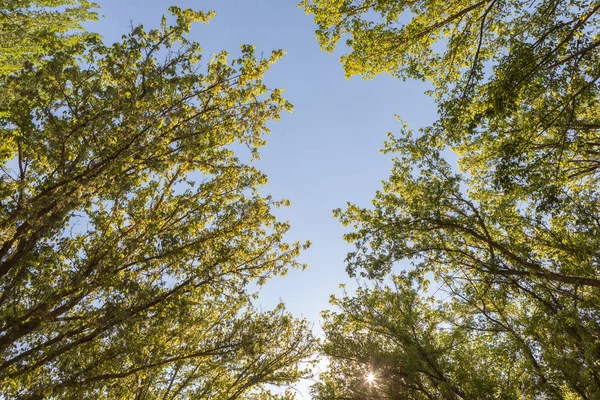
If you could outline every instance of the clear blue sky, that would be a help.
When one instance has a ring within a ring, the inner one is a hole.
[[[190,38],[200,42],[207,54],[225,49],[235,54],[242,43],[254,44],[258,53],[269,54],[272,49],[285,49],[287,54],[266,77],[269,87],[284,87],[286,97],[294,106],[294,112],[283,116],[282,120],[270,125],[272,132],[257,164],[269,176],[269,184],[263,190],[277,198],[285,197],[291,201],[290,208],[277,212],[281,219],[289,220],[292,227],[288,240],[312,240],[313,246],[301,256],[301,261],[310,264],[306,271],[291,271],[286,277],[273,280],[263,288],[260,302],[267,309],[282,299],[290,311],[314,321],[315,329],[319,333],[319,311],[327,308],[330,294],[340,292],[338,284],[352,282],[345,272],[344,257],[351,247],[342,240],[344,229],[332,215],[332,209],[344,206],[348,201],[366,206],[389,173],[391,165],[388,157],[378,152],[388,132],[398,132],[401,126],[393,114],[398,114],[414,128],[430,124],[435,116],[435,108],[431,99],[422,94],[428,88],[424,83],[398,80],[383,75],[371,81],[364,81],[358,76],[346,81],[339,60],[340,53],[331,55],[321,51],[315,39],[313,19],[297,7],[297,0],[181,0],[175,5],[201,10],[214,10],[218,14],[209,25],[194,24]],[[102,34],[107,42],[115,41],[133,25],[142,24],[147,28],[157,27],[162,16],[174,0],[95,0],[101,7],[100,14],[104,16],[98,23],[87,24],[88,28]]]

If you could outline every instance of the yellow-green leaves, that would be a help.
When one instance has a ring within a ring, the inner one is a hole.
[[[97,7],[94,3],[83,0],[7,0],[2,3],[0,14],[0,32],[2,36],[2,41],[0,45],[0,77],[16,72],[28,63],[37,65],[57,52],[66,51],[72,51],[85,41],[93,39],[94,35],[81,31],[80,23],[87,20],[94,20],[98,15],[92,10]]]
[[[291,108],[279,90],[266,88],[262,77],[283,52],[258,60],[252,46],[242,46],[242,54],[232,61],[224,51],[203,62],[201,46],[185,37],[194,21],[208,22],[213,14],[172,7],[173,18],[165,18],[159,28],[147,31],[138,26],[111,47],[94,40],[80,41],[76,52],[67,42],[26,55],[30,62],[1,76],[2,106],[1,132],[3,173],[0,184],[0,390],[6,398],[212,398],[216,399],[257,398],[270,394],[268,385],[288,385],[307,374],[300,364],[310,353],[314,343],[305,321],[292,318],[282,306],[273,311],[257,311],[253,306],[251,288],[300,265],[295,259],[306,244],[284,242],[289,225],[276,220],[271,209],[288,204],[258,193],[267,178],[251,164],[242,164],[232,145],[242,143],[256,156],[268,131],[265,124]],[[38,25],[22,27],[55,43],[53,32],[37,32]],[[62,21],[74,21],[68,13],[51,15]],[[37,3],[44,6],[65,5],[65,1]]]
[[[323,48],[330,51],[344,38],[349,52],[341,58],[346,74],[370,78],[385,72],[401,78],[427,79],[432,85],[440,119],[415,134],[405,126],[385,144],[384,152],[396,155],[390,176],[368,208],[351,205],[334,213],[343,224],[354,228],[345,238],[357,248],[347,256],[348,272],[387,284],[338,300],[339,313],[327,314],[325,351],[334,367],[315,388],[318,399],[385,397],[390,398],[592,398],[600,396],[597,344],[599,339],[600,237],[599,145],[600,55],[598,36],[600,6],[597,2],[384,0],[362,1],[309,0],[301,3],[318,25],[316,35]],[[426,304],[428,279],[441,303]],[[375,384],[365,386],[364,375],[377,364]],[[407,309],[405,301],[421,296],[417,306]],[[413,323],[408,317],[413,311],[423,323]],[[411,265],[400,271],[401,261]]]

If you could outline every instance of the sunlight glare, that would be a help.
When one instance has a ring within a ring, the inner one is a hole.
[[[368,373],[368,374],[366,379],[369,384],[373,384],[375,379],[375,377],[373,373],[372,372]]]

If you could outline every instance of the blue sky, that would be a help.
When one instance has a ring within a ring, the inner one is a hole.
[[[399,114],[413,129],[430,124],[435,118],[434,102],[422,93],[428,88],[425,83],[410,81],[404,82],[383,75],[371,81],[365,81],[358,77],[346,80],[339,60],[341,51],[332,55],[321,51],[315,39],[313,19],[297,7],[297,0],[194,0],[177,2],[177,6],[203,10],[214,10],[218,14],[209,25],[195,24],[189,38],[199,41],[207,54],[225,49],[235,54],[242,43],[254,44],[258,53],[269,54],[272,49],[284,49],[288,54],[272,68],[266,78],[269,87],[285,87],[285,96],[294,106],[294,112],[283,116],[282,120],[269,126],[272,131],[256,165],[269,176],[269,184],[262,190],[278,199],[284,197],[291,201],[291,207],[277,212],[281,219],[289,220],[292,227],[288,240],[310,240],[314,245],[300,257],[310,267],[304,271],[291,271],[287,276],[270,281],[261,292],[260,303],[267,309],[283,299],[289,310],[298,316],[302,315],[314,322],[315,330],[319,332],[319,312],[328,307],[329,295],[340,292],[339,284],[352,282],[345,272],[344,258],[351,247],[342,240],[344,229],[332,215],[331,209],[342,207],[348,202],[366,206],[383,180],[387,178],[391,165],[388,157],[378,152],[388,132],[398,132],[401,126],[393,114]],[[99,22],[85,25],[90,29],[103,35],[106,42],[115,41],[133,25],[143,24],[148,29],[157,26],[173,0],[95,0],[101,7],[100,14],[104,16]]]

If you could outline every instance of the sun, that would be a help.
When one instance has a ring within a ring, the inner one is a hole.
[[[371,371],[369,374],[368,372],[366,379],[367,383],[372,384],[374,383],[375,379],[375,377],[373,373]]]

